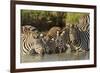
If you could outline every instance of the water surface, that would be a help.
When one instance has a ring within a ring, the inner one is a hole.
[[[29,56],[31,55],[24,55],[26,56],[21,55],[21,63],[25,63],[36,62],[43,62],[56,61],[63,61],[76,60],[85,60],[89,59],[89,52],[73,52],[75,53],[70,52],[72,53],[67,53],[53,54],[45,54],[44,56],[36,55],[31,56],[33,55]]]

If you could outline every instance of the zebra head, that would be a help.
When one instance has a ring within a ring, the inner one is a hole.
[[[21,27],[21,32],[24,33],[32,31],[37,31],[36,27],[34,27],[30,25],[26,25]]]
[[[69,28],[65,27],[64,27],[61,32],[60,35],[61,39],[66,43],[68,44],[70,42],[69,39]]]
[[[76,25],[72,25],[70,28],[69,35],[71,44],[76,44],[78,40],[78,27],[77,29]]]

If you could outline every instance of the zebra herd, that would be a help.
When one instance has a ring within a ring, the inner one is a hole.
[[[80,51],[81,53],[84,49],[84,51],[88,51],[89,49],[89,30],[83,31],[79,29],[82,29],[77,26],[78,25],[67,26],[63,28],[61,28],[57,26],[52,27],[49,31],[44,34],[44,33],[38,31],[37,28],[30,25],[24,25],[26,26],[22,26],[21,31],[21,52],[25,55],[33,55],[37,54],[41,55],[48,54],[55,54],[64,53],[69,49],[71,49],[71,52]]]

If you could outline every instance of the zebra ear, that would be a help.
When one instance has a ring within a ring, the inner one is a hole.
[[[22,31],[23,33],[27,31],[27,27],[23,26],[22,27]]]

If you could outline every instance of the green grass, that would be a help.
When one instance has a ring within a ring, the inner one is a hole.
[[[69,23],[73,24],[77,24],[79,19],[80,19],[80,16],[88,14],[86,13],[78,13],[72,12],[68,12],[67,15],[66,19]]]

